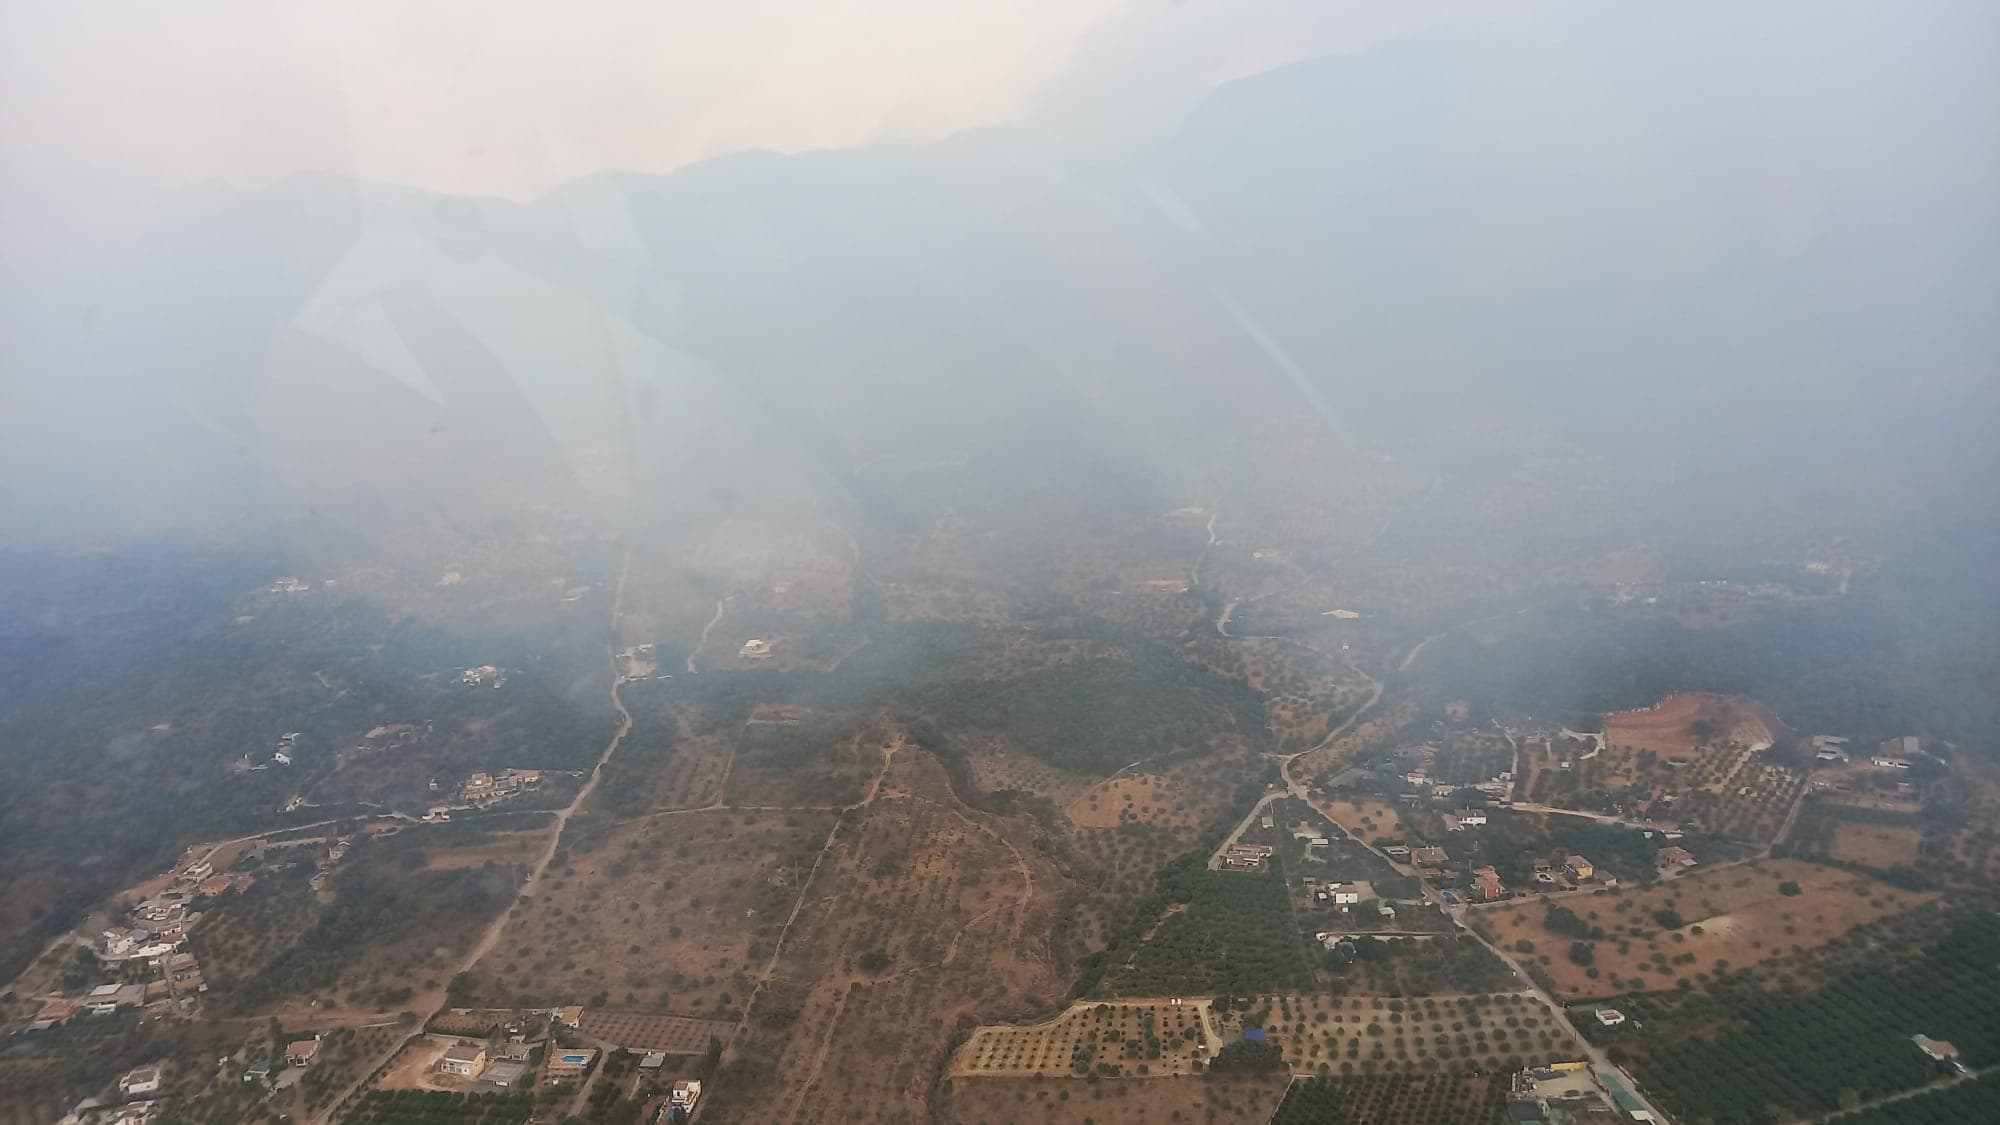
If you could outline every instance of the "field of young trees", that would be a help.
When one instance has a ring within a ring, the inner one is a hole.
[[[1413,1076],[1311,1078],[1293,1082],[1270,1125],[1322,1125],[1331,1121],[1359,1125],[1489,1125],[1504,1119],[1507,1088],[1504,1078],[1481,1075]]]
[[[1966,1065],[1979,1068],[2000,1059],[2000,975],[1994,952],[2000,948],[2000,919],[1980,914],[1962,922],[1922,956],[1892,967],[1864,966],[1842,974],[1817,991],[1801,995],[1738,989],[1726,1030],[1716,1035],[1707,1019],[1701,1035],[1640,1034],[1637,1076],[1676,1119],[1713,1121],[1717,1125],[1749,1125],[1832,1111],[1922,1085],[1940,1076],[1944,1069],[1917,1049],[1910,1037],[1919,1033],[1956,1044]],[[1641,1024],[1692,1025],[1672,1018],[1648,1020],[1643,1002],[1633,1006]]]
[[[1171,877],[1163,891],[1174,909],[1125,964],[1109,973],[1103,990],[1110,995],[1159,995],[1223,993],[1245,994],[1305,987],[1310,975],[1301,938],[1295,928],[1281,874],[1275,870],[1259,873],[1216,871],[1198,868]]]
[[[501,1093],[469,1094],[437,1091],[405,1090],[383,1091],[368,1091],[343,1118],[343,1125],[512,1125],[528,1121],[534,1114],[536,1104],[534,1095]]]

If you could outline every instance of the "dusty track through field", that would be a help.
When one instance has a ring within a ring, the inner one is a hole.
[[[521,902],[528,899],[545,873],[559,847],[566,824],[591,796],[603,774],[603,770],[633,726],[631,715],[621,700],[616,649],[617,630],[630,563],[628,555],[621,567],[611,612],[611,643],[607,649],[612,668],[610,700],[619,717],[618,725],[599,757],[589,777],[566,806],[556,812],[547,845],[510,903],[488,924],[482,936],[458,966],[457,973],[470,972],[496,944]],[[429,1011],[416,1021],[412,1033],[404,1037],[336,1097],[310,1119],[318,1125],[332,1121],[347,1101],[413,1040],[423,1035],[423,1028],[450,1004],[450,996],[442,989],[437,992]]]

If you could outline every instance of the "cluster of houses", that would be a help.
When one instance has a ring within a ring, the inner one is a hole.
[[[484,771],[471,773],[460,787],[459,797],[467,804],[478,806],[502,801],[526,791],[539,788],[542,778],[541,771],[506,768],[496,774]]]
[[[80,1014],[107,1015],[162,999],[191,1001],[208,988],[196,956],[184,948],[189,934],[203,917],[198,905],[227,891],[244,889],[255,880],[250,874],[218,874],[208,860],[192,860],[168,872],[171,885],[131,906],[122,917],[99,932],[91,945],[98,960],[125,978],[133,976],[126,967],[139,964],[157,974],[144,982],[119,980],[102,983],[80,996],[45,997],[27,1029],[44,1030]]]
[[[488,807],[540,788],[543,778],[542,771],[507,768],[496,773],[485,771],[474,772],[457,786],[454,801],[432,805],[422,819],[429,822],[449,821],[453,811]],[[434,792],[442,789],[444,784],[434,778],[429,785]]]
[[[116,1084],[116,1102],[100,1097],[87,1097],[60,1120],[60,1125],[141,1125],[161,1119],[163,1115],[163,1103],[158,1097],[165,1084],[164,1064],[158,1062],[135,1067],[120,1077]]]
[[[1404,783],[1419,790],[1419,796],[1426,795],[1436,798],[1449,797],[1463,789],[1473,789],[1494,800],[1505,801],[1512,796],[1513,776],[1511,771],[1502,771],[1493,776],[1468,785],[1443,781],[1436,778],[1434,772],[1438,752],[1435,747],[1423,745],[1403,748],[1396,753],[1402,772],[1398,775]]]
[[[503,669],[489,664],[465,668],[458,679],[460,683],[467,686],[490,686],[494,688],[500,688],[505,683],[505,673]]]
[[[1537,884],[1572,891],[1588,883],[1609,889],[1618,887],[1620,881],[1614,876],[1601,873],[1588,858],[1578,854],[1567,854],[1559,858],[1538,858],[1533,861],[1533,876]]]

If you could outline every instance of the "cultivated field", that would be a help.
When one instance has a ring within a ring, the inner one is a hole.
[[[1794,859],[1780,859],[1699,871],[1640,890],[1569,896],[1556,900],[1522,901],[1479,910],[1474,916],[1504,948],[1525,941],[1533,946],[1532,960],[1552,979],[1558,992],[1572,998],[1676,987],[1680,980],[1701,981],[1721,970],[1750,966],[1790,951],[1817,946],[1859,924],[1902,911],[1936,896],[1903,890],[1874,879]],[[1589,965],[1571,957],[1573,943],[1589,945]],[[1572,923],[1553,911],[1557,906],[1576,915]]]
[[[1198,1049],[1210,1054],[1221,1046],[1220,1035],[1208,1018],[1208,999],[1149,999],[1076,1003],[1053,1020],[1029,1026],[988,1026],[977,1028],[953,1060],[953,1074],[1018,1077],[1071,1077],[1110,1066],[1127,1075],[1194,1074]]]
[[[592,1008],[583,1012],[578,1031],[603,1044],[640,1052],[663,1052],[668,1054],[697,1055],[707,1050],[711,1037],[727,1040],[735,1028],[732,1022],[653,1012],[618,1011]]]
[[[1106,1080],[1090,1083],[1054,1078],[954,1077],[951,1082],[952,1119],[970,1125],[1072,1125],[1182,1121],[1227,1125],[1263,1125],[1268,1122],[1287,1089],[1283,1077],[1215,1079],[1184,1077]]]
[[[1105,1077],[1183,1075],[1197,1072],[1194,1060],[1207,1058],[1247,1028],[1262,1028],[1296,1074],[1339,1074],[1483,1072],[1583,1057],[1569,1029],[1529,995],[1510,993],[1406,998],[1295,994],[1260,996],[1225,1013],[1213,1012],[1209,1000],[1152,998],[1075,1004],[1053,1020],[1031,1026],[986,1026],[977,1029],[952,1062],[954,1076],[1076,1078],[1093,1072]]]
[[[1001,818],[968,808],[957,800],[938,761],[906,743],[886,769],[874,799],[842,823],[744,1031],[732,1044],[724,1064],[765,1078],[726,1089],[730,1119],[781,1122],[927,1119],[955,1028],[1045,1007],[1064,987],[1049,949],[1057,899],[1069,885],[1033,844],[1035,828],[1026,818]]]
[[[1555,1019],[1546,1007],[1523,993],[1490,994],[1399,999],[1310,995],[1259,998],[1251,1013],[1240,1017],[1245,1026],[1264,1026],[1270,1038],[1282,1047],[1294,1073],[1317,1074],[1432,1073],[1498,1070],[1583,1057],[1569,1029]]]

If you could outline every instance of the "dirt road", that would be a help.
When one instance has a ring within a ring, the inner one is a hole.
[[[621,698],[616,653],[617,629],[629,565],[629,555],[622,567],[611,613],[611,643],[607,650],[612,669],[610,700],[620,720],[587,779],[568,805],[556,811],[547,844],[514,899],[488,925],[477,943],[472,947],[460,963],[455,973],[471,972],[497,942],[522,901],[529,899],[537,888],[558,849],[567,823],[592,795],[602,776],[603,770],[632,727],[632,719]],[[332,1121],[346,1101],[412,1040],[422,1036],[424,1027],[450,1004],[449,991],[441,990],[434,993],[427,1013],[422,1013],[411,1033],[397,1042],[358,1078],[310,1119],[318,1125]]]

